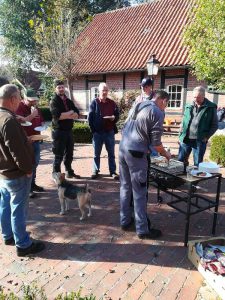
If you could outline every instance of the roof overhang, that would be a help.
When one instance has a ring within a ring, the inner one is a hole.
[[[143,69],[132,69],[124,70],[112,71],[106,70],[108,71],[98,72],[94,73],[94,72],[78,74],[78,76],[91,76],[96,75],[111,74],[128,73],[140,72],[144,72],[148,70],[145,68],[141,68]],[[184,65],[182,66],[171,66],[159,67],[159,71],[162,70],[166,70],[183,69],[188,69],[192,67],[189,65]]]

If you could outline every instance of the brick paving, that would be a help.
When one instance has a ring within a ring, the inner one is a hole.
[[[33,238],[44,240],[47,246],[46,250],[33,258],[17,258],[14,247],[4,246],[0,240],[0,285],[4,287],[6,291],[13,291],[20,296],[22,283],[29,284],[35,281],[39,287],[43,287],[49,299],[54,299],[58,294],[77,290],[82,286],[82,295],[93,293],[97,299],[127,300],[176,299],[201,299],[198,289],[202,288],[203,278],[187,259],[187,248],[183,247],[184,227],[184,216],[166,205],[166,195],[162,205],[158,206],[156,202],[156,193],[155,189],[150,189],[149,196],[148,211],[153,225],[163,231],[163,235],[160,240],[144,241],[138,239],[134,233],[125,233],[120,230],[119,223],[119,183],[114,181],[108,174],[106,150],[103,150],[101,162],[101,177],[97,180],[90,180],[93,153],[91,145],[76,145],[74,151],[75,158],[73,163],[74,171],[82,176],[80,183],[88,182],[92,190],[93,202],[93,216],[84,221],[79,221],[80,213],[76,204],[72,205],[72,209],[64,216],[59,215],[60,207],[55,186],[51,176],[52,169],[51,165],[53,156],[51,150],[51,143],[49,139],[42,146],[42,158],[37,175],[37,183],[45,188],[45,192],[30,201],[28,228]],[[190,234],[189,239],[196,239],[210,236],[212,220],[212,212],[206,211],[191,218]],[[217,229],[217,235],[223,235],[225,226],[225,180],[223,178]],[[170,147],[172,153],[177,153],[177,146],[176,137],[164,137],[165,144]],[[115,153],[118,153],[118,140]]]

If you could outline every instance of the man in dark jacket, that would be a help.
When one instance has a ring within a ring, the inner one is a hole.
[[[32,148],[27,139],[25,132],[16,118],[15,113],[20,102],[20,93],[17,87],[11,84],[5,84],[0,89],[0,219],[3,238],[5,245],[17,245],[17,256],[24,256],[42,251],[45,247],[44,243],[40,242],[33,242],[30,238],[26,230],[26,208],[31,184],[32,174]]]
[[[201,161],[202,163],[206,149],[207,143],[209,139],[215,132],[218,128],[217,111],[217,105],[205,98],[205,89],[200,86],[193,89],[193,94],[194,100],[192,104],[188,104],[186,105],[182,122],[181,127],[179,138],[180,145],[178,159],[183,162],[188,163],[188,159],[190,155],[191,151],[193,151],[194,165],[198,166]]]
[[[91,177],[93,179],[97,178],[100,170],[100,157],[102,149],[104,143],[108,154],[108,161],[110,176],[117,180],[120,178],[116,172],[115,153],[115,125],[119,118],[119,111],[117,106],[115,102],[107,97],[108,95],[108,88],[107,84],[103,82],[99,86],[99,97],[95,99],[91,102],[89,112],[88,119],[89,125],[93,134],[94,159],[93,166],[93,173]]]
[[[72,131],[74,120],[78,118],[79,111],[71,100],[66,97],[65,92],[65,87],[63,81],[59,80],[55,80],[55,91],[56,93],[50,103],[50,109],[52,116],[52,129],[53,147],[52,149],[55,156],[53,164],[53,172],[61,172],[61,164],[64,159],[64,166],[65,164],[66,176],[68,178],[80,178],[80,176],[74,173],[72,167],[74,144],[73,133]]]

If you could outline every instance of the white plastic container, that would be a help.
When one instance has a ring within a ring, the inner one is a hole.
[[[214,162],[203,162],[199,164],[199,171],[211,173],[219,173],[220,169],[220,167]]]

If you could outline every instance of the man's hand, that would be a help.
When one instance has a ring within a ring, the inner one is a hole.
[[[16,119],[21,123],[22,123],[26,121],[25,118],[19,115],[16,115]]]
[[[36,108],[35,107],[32,111],[31,115],[29,116],[31,116],[31,120],[39,115],[38,109]]]
[[[163,154],[164,158],[165,156],[168,161],[171,159],[171,153],[169,151],[165,151]]]

